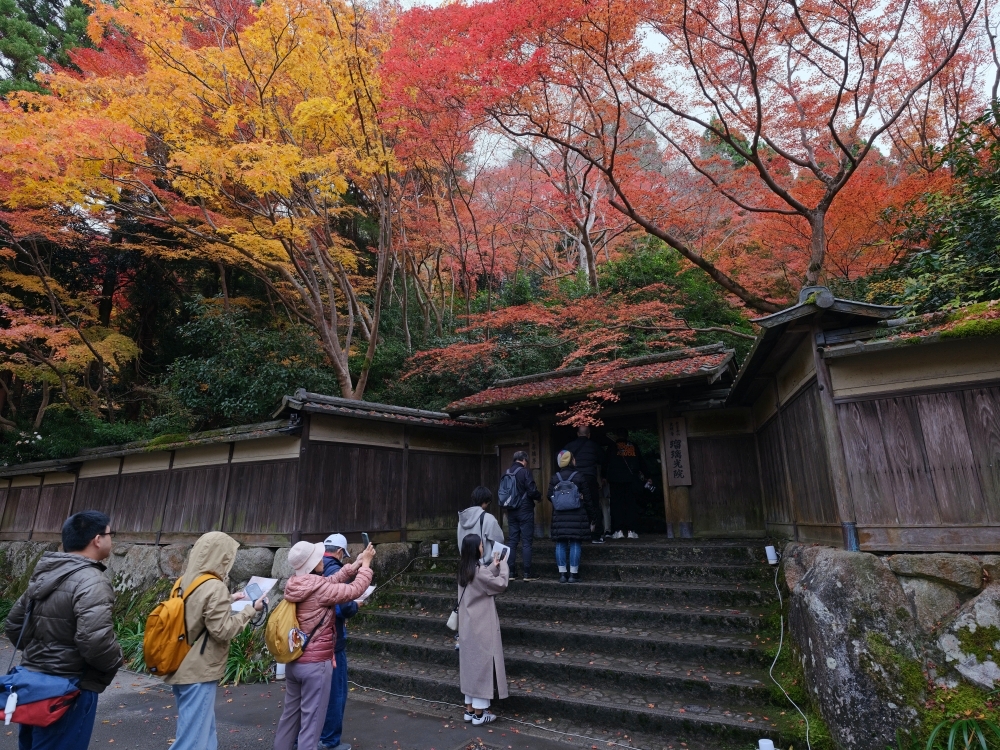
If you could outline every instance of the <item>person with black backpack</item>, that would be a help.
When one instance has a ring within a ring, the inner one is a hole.
[[[528,454],[524,451],[516,451],[513,456],[513,463],[501,479],[498,491],[499,505],[507,514],[509,536],[511,552],[509,564],[510,578],[516,578],[516,561],[519,543],[522,551],[523,581],[527,582],[537,580],[532,574],[531,569],[534,528],[534,504],[541,496],[528,465]]]
[[[582,555],[582,543],[589,538],[600,518],[600,508],[592,490],[592,484],[585,475],[576,470],[574,455],[564,449],[558,455],[557,460],[560,470],[553,474],[549,484],[548,497],[554,506],[551,524],[551,537],[556,542],[555,551],[557,565],[560,575],[560,583],[575,583],[579,581],[579,571]]]

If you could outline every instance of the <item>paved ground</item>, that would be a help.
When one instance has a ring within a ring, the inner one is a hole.
[[[393,698],[353,687],[346,713],[345,740],[359,750],[558,750],[565,748],[599,748],[591,739],[585,741],[502,720],[489,727],[474,727],[461,721],[461,710],[438,704],[416,704],[413,700]],[[111,748],[115,750],[168,748],[174,735],[176,716],[172,692],[158,680],[141,675],[122,672],[100,698],[96,726],[90,748]],[[220,750],[242,750],[271,747],[283,697],[283,682],[269,684],[219,688],[216,705]],[[17,746],[17,728],[0,724],[0,750],[14,750]],[[11,647],[5,640],[0,647],[0,664],[7,665]]]

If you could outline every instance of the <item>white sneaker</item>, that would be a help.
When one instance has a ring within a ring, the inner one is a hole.
[[[633,531],[629,531],[631,532],[628,532],[627,538],[632,539],[639,539],[638,534]]]
[[[474,712],[470,713],[471,712],[465,712],[464,715],[464,721],[466,722],[470,722],[474,720],[476,718]]]
[[[624,535],[621,530],[614,532],[613,536],[612,534],[612,539],[624,539]]]
[[[472,723],[474,726],[478,726],[495,721],[497,717],[489,711],[485,710],[481,716],[476,716],[472,719]]]

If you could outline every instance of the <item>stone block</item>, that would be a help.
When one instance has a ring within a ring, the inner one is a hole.
[[[20,577],[34,565],[45,551],[58,551],[59,544],[54,542],[11,541],[0,543],[0,553],[2,553],[7,575],[15,578]]]
[[[856,750],[882,750],[896,743],[896,730],[916,727],[923,683],[922,666],[917,645],[922,637],[908,600],[896,576],[875,555],[818,547],[806,572],[792,590],[789,619],[791,633],[803,657],[806,685],[814,696],[836,746]]]
[[[888,558],[890,568],[896,575],[927,579],[953,587],[961,592],[968,593],[978,591],[983,585],[981,563],[972,556],[949,553],[936,553],[932,554],[897,554]]]
[[[189,544],[169,544],[160,548],[159,559],[159,563],[161,574],[166,577],[175,580],[183,574],[192,546]]]
[[[291,547],[283,548],[276,549],[274,554],[270,576],[272,578],[278,579],[277,587],[282,590],[284,583],[290,576],[294,575],[294,571],[288,563],[288,554]]]
[[[793,542],[787,544],[783,550],[781,563],[784,580],[789,591],[793,591],[812,565],[816,557],[823,548],[817,545],[805,545]]]
[[[233,566],[228,577],[232,583],[240,583],[248,581],[252,576],[271,577],[275,556],[274,551],[265,547],[242,547],[237,550]]]
[[[405,567],[416,556],[416,545],[404,542],[393,542],[376,545],[376,555],[372,562],[374,580],[376,584],[386,581]]]
[[[925,633],[929,633],[943,621],[958,609],[960,603],[958,595],[954,589],[931,580],[916,578],[902,577],[901,582],[902,587],[913,606],[918,621]]]
[[[979,555],[978,559],[983,569],[984,576],[987,584],[1000,582],[1000,555]]]
[[[977,596],[964,604],[955,617],[939,636],[937,645],[944,653],[947,665],[968,682],[984,690],[993,690],[1000,685],[1000,595],[1000,582],[989,585]]]
[[[157,582],[161,577],[159,548],[155,545],[133,544],[123,544],[114,546],[112,554],[105,562],[108,577],[118,592],[130,592],[143,591]]]

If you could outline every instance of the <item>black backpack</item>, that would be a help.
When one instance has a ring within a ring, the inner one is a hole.
[[[516,469],[509,469],[501,479],[498,490],[498,499],[500,507],[507,510],[515,510],[519,508],[521,504],[521,496],[518,492],[516,478]]]
[[[561,471],[557,475],[560,480],[554,487],[552,495],[552,501],[554,510],[559,511],[575,510],[581,508],[581,494],[578,486],[572,481],[577,472],[573,471],[568,478],[564,478]]]

